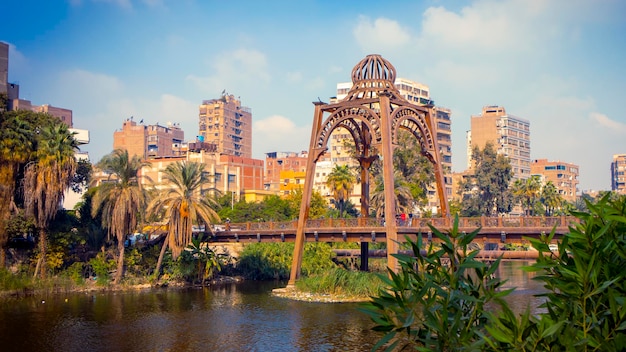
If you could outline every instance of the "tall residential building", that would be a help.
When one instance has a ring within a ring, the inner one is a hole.
[[[168,123],[168,127],[162,126],[157,124],[153,125],[144,125],[142,121],[138,124],[130,118],[124,121],[122,129],[114,132],[114,136],[113,149],[126,149],[130,156],[137,155],[144,159],[155,157],[166,157],[180,155],[184,138],[184,133],[178,124],[174,124]]]
[[[241,102],[232,95],[223,92],[221,97],[217,99],[204,100],[199,107],[199,135],[203,138],[205,142],[216,144],[219,153],[250,158],[252,157],[252,117],[251,110],[247,107],[241,106]]]
[[[482,110],[482,115],[471,115],[471,131],[468,135],[468,143],[471,143],[469,149],[468,160],[471,160],[471,151],[475,145],[483,149],[488,141],[492,143],[497,153],[508,157],[511,163],[513,174],[513,181],[517,179],[525,179],[529,178],[531,174],[530,157],[530,122],[522,118],[507,114],[504,107],[498,106],[485,106]]]
[[[0,94],[7,93],[8,77],[9,51],[9,47],[7,43],[0,42]]]
[[[549,161],[546,159],[535,159],[531,165],[531,175],[542,175],[545,182],[551,181],[556,187],[560,195],[567,201],[572,203],[576,201],[578,190],[578,186],[579,182],[578,178],[579,174],[579,166],[574,164],[560,161]]]
[[[614,154],[613,157],[613,161],[611,164],[611,190],[620,194],[626,194],[626,154]]]

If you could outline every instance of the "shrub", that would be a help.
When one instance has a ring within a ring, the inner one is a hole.
[[[570,229],[558,246],[558,255],[551,252],[548,246],[555,234],[539,239],[529,239],[539,253],[538,261],[526,270],[538,273],[536,279],[542,281],[548,292],[540,295],[547,298],[542,306],[547,312],[536,317],[523,316],[518,320],[509,312],[501,317],[490,331],[495,341],[490,344],[496,349],[505,347],[523,351],[538,350],[583,351],[621,351],[626,345],[626,271],[626,197],[611,199],[611,194],[606,194],[596,205],[586,201],[588,212],[573,212],[581,222]]]
[[[373,349],[384,348],[391,350],[410,348],[441,351],[458,350],[462,347],[472,350],[480,349],[485,343],[483,338],[489,317],[485,307],[489,304],[504,305],[502,298],[511,290],[499,290],[503,283],[493,275],[499,264],[500,259],[490,265],[474,259],[478,251],[468,251],[468,244],[478,235],[478,230],[467,234],[458,232],[458,217],[456,217],[452,229],[446,234],[431,226],[432,233],[441,240],[440,246],[435,246],[431,243],[424,255],[420,255],[422,248],[422,236],[418,236],[417,241],[406,239],[414,255],[395,254],[401,269],[397,273],[389,269],[389,276],[380,276],[386,287],[361,309],[370,316],[376,325],[374,329],[386,333]]]
[[[237,265],[237,270],[248,279],[260,280],[277,279],[285,279],[289,278],[293,255],[294,243],[253,243],[245,246],[240,255]],[[331,247],[325,243],[305,243],[301,271],[302,275],[309,275],[335,267],[331,259],[333,255]]]

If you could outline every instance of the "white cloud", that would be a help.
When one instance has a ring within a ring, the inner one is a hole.
[[[609,117],[603,114],[596,112],[592,112],[589,116],[591,120],[596,122],[596,123],[614,133],[622,134],[626,133],[626,124],[610,119]]]
[[[258,154],[254,157],[262,157],[264,153],[278,151],[286,151],[297,152],[307,150],[311,133],[311,126],[298,126],[291,120],[283,116],[278,115],[274,115],[264,119],[253,122],[253,137],[254,151]]]
[[[243,86],[250,85],[259,87],[268,84],[271,79],[270,75],[267,70],[267,61],[265,55],[259,51],[247,49],[239,49],[231,52],[225,52],[212,59],[210,65],[213,69],[213,75],[205,77],[193,75],[188,75],[186,79],[193,83],[205,93],[212,94],[216,94],[224,89],[228,90]]]
[[[369,18],[362,16],[356,26],[353,30],[353,34],[361,48],[367,51],[376,51],[377,54],[381,49],[390,48],[398,48],[408,44],[411,37],[407,30],[401,27],[398,22],[385,18],[378,18],[372,22]]]

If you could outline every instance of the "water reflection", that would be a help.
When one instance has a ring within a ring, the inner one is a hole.
[[[359,304],[338,304],[299,302],[271,296],[271,289],[285,285],[279,282],[249,282],[242,284],[225,285],[214,288],[175,290],[154,290],[142,292],[82,294],[59,296],[41,297],[5,300],[0,302],[0,344],[2,351],[274,351],[361,351],[370,349],[380,336],[371,330],[372,324],[368,317],[356,310]],[[522,262],[503,262],[497,275],[508,280],[506,286],[518,288],[508,299],[515,311],[522,311],[529,305],[533,310],[541,303],[531,295],[541,292],[542,286],[531,280],[533,275],[520,270]]]

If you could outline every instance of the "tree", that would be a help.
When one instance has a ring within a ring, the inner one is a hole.
[[[393,158],[394,164],[394,169],[398,174],[395,179],[405,185],[411,192],[411,199],[407,199],[407,207],[412,208],[415,206],[424,206],[428,204],[428,189],[431,188],[435,180],[435,176],[433,164],[422,154],[420,145],[415,137],[407,131],[401,129],[398,134],[398,147],[394,148]]]
[[[130,157],[127,150],[118,149],[103,158],[97,166],[109,175],[109,182],[102,183],[96,190],[92,200],[92,218],[102,211],[102,226],[108,229],[109,238],[117,239],[118,255],[117,269],[113,284],[119,284],[123,277],[124,261],[124,241],[126,235],[136,230],[140,213],[145,207],[147,200],[146,193],[139,181],[139,172],[143,166],[148,164],[142,161],[139,156]]]
[[[356,181],[356,177],[348,165],[336,165],[327,177],[326,184],[332,192],[336,207],[339,211],[339,216],[342,217],[345,211],[345,204],[349,198]]]
[[[411,202],[414,198],[410,188],[399,172],[394,172],[394,180],[395,211],[401,213],[408,213],[412,210]],[[371,195],[371,202],[370,206],[377,217],[382,217],[384,213],[385,200],[384,185],[382,178],[382,174],[379,174],[375,179],[375,187]]]
[[[540,200],[540,196],[542,187],[541,182],[539,176],[531,176],[530,178],[524,179],[518,179],[513,183],[512,188],[512,193],[516,200],[521,203],[521,204],[524,209],[526,216],[530,216],[534,215],[534,208],[536,203]]]
[[[28,215],[33,217],[39,234],[39,257],[35,271],[35,278],[40,272],[43,278],[46,272],[45,268],[47,243],[47,226],[56,215],[61,206],[65,191],[69,189],[76,167],[76,161],[74,154],[77,148],[77,143],[66,125],[55,119],[51,123],[38,129],[37,147],[34,155],[34,159],[26,165],[24,173],[24,193],[25,209]]]
[[[328,205],[326,201],[322,195],[318,191],[313,190],[310,202],[309,211],[308,215],[310,219],[317,219],[322,217],[326,214],[328,209]],[[299,211],[303,194],[303,189],[297,189],[289,193],[285,198],[289,205],[292,214],[299,214]]]
[[[168,220],[168,233],[160,254],[155,272],[157,279],[159,275],[163,256],[168,246],[171,250],[173,259],[177,259],[181,252],[192,242],[193,225],[203,223],[207,228],[213,223],[221,221],[217,213],[213,208],[217,206],[215,200],[202,194],[202,186],[209,181],[204,173],[204,164],[183,161],[168,165],[164,172],[163,179],[168,182],[170,187],[159,191],[149,204],[146,212],[151,215],[157,213],[163,212],[163,218]]]
[[[22,111],[14,111],[10,112],[0,111],[0,268],[4,268],[6,257],[6,247],[8,239],[8,234],[6,228],[7,222],[16,209],[14,199],[20,166],[25,164],[32,154],[33,142],[35,139],[35,130],[26,118],[31,116],[35,113]]]
[[[502,155],[498,155],[495,150],[492,143],[488,142],[482,151],[476,145],[472,152],[472,159],[474,163],[474,173],[465,180],[461,181],[460,190],[462,197],[462,206],[461,215],[466,216],[490,216],[502,213],[506,213],[511,210],[512,202],[512,197],[509,186],[512,175],[511,165],[509,159]]]
[[[554,215],[556,211],[562,207],[565,203],[565,201],[560,194],[553,182],[548,181],[542,188],[540,197],[541,201],[545,208],[545,215],[550,216]]]

